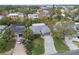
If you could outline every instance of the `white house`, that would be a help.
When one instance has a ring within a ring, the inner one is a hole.
[[[50,17],[49,11],[47,10],[43,10],[44,16]]]
[[[25,16],[21,13],[17,13],[19,12],[15,13],[11,13],[7,15],[7,17],[14,18],[23,18]]]
[[[47,25],[46,25],[43,23],[35,23],[34,25],[33,23],[31,27],[30,27],[32,30],[34,34],[39,34],[42,35],[40,34],[45,35],[50,34],[50,30]]]
[[[28,14],[28,18],[31,19],[33,19],[38,18],[38,14]]]
[[[50,14],[48,10],[44,10],[41,9],[37,10],[38,17],[41,18],[47,16],[45,17],[50,17]]]

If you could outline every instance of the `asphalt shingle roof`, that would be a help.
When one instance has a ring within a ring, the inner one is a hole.
[[[26,26],[20,25],[12,25],[13,32],[16,33],[22,33],[25,27]]]

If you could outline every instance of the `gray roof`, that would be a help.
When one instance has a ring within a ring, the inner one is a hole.
[[[32,26],[30,27],[32,30],[34,34],[43,34],[51,32],[50,31],[48,27],[49,26],[43,25],[41,26]]]
[[[12,29],[14,33],[22,33],[24,31],[25,27],[26,26],[20,25],[12,25]]]

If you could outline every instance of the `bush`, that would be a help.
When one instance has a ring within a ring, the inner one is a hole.
[[[13,48],[14,48],[16,40],[12,39],[11,33],[11,29],[10,28],[5,31],[0,39],[0,53],[3,53],[8,51],[12,49]]]

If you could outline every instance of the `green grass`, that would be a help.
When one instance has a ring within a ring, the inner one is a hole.
[[[39,55],[44,53],[44,40],[41,38],[37,39],[36,38],[33,42],[33,46],[32,53],[34,55]]]
[[[67,45],[65,45],[62,39],[58,37],[54,37],[54,44],[56,49],[59,53],[68,51],[69,49]]]

